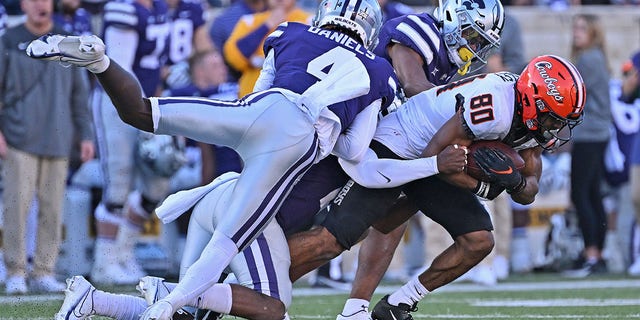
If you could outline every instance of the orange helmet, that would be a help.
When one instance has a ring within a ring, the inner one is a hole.
[[[532,133],[539,145],[546,149],[553,150],[570,140],[572,129],[582,121],[583,110],[586,97],[586,92],[583,80],[575,66],[568,61],[560,57],[552,55],[543,55],[532,59],[522,72],[516,84],[516,89],[522,109],[522,118],[525,125]]]

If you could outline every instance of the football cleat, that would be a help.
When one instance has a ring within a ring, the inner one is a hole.
[[[75,276],[66,280],[67,284],[64,301],[59,311],[55,315],[55,320],[66,320],[87,319],[96,314],[93,308],[93,294],[96,289],[83,276]]]
[[[146,276],[141,278],[136,288],[142,295],[149,306],[168,295],[170,291],[164,282],[163,278],[151,276]]]
[[[170,292],[169,288],[166,285],[163,278],[150,276],[146,276],[141,278],[139,284],[135,287],[142,295],[149,306],[151,306],[161,299],[167,296]],[[195,318],[193,314],[182,308],[179,308],[174,314],[172,318],[174,320],[192,320]]]
[[[377,320],[414,320],[409,312],[413,312],[417,311],[417,303],[415,303],[411,306],[407,304],[401,303],[397,306],[391,305],[388,301],[389,295],[386,295],[376,304],[373,310],[371,315],[372,319]]]
[[[53,34],[47,34],[31,42],[26,50],[27,55],[36,59],[58,61],[81,67],[85,67],[90,71],[94,73],[100,73],[105,71],[109,64],[109,59],[105,54],[105,46],[102,40],[98,37],[94,35],[88,36],[68,36]]]

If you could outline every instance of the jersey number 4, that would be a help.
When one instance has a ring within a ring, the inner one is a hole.
[[[321,80],[327,77],[332,71],[337,70],[344,64],[358,63],[362,71],[366,74],[366,68],[360,60],[356,58],[356,54],[353,52],[341,47],[336,47],[315,58],[308,63],[306,71],[310,74]]]

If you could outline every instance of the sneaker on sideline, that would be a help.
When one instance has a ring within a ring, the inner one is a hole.
[[[8,295],[27,294],[28,290],[26,282],[25,277],[19,276],[9,276],[6,278],[5,285],[5,293]]]
[[[313,286],[315,288],[331,288],[343,291],[350,291],[352,287],[352,283],[342,279],[335,280],[328,277],[322,276],[317,276],[317,277]]]
[[[567,270],[561,273],[563,276],[569,278],[583,278],[595,274],[604,274],[608,272],[606,264],[604,260],[601,259],[595,262],[586,261],[581,267],[574,269]]]
[[[628,275],[633,276],[635,277],[640,276],[640,259],[637,259],[632,265],[631,264],[627,270]]]
[[[59,311],[55,315],[55,320],[80,320],[89,318],[95,314],[93,307],[93,294],[96,290],[83,276],[75,276],[66,280],[67,286],[65,292],[65,298]]]
[[[66,287],[65,283],[58,281],[54,276],[48,275],[46,276],[38,277],[34,279],[30,280],[29,286],[31,291],[35,292],[48,293],[61,293],[65,291]]]

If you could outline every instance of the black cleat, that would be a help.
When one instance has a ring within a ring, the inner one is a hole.
[[[397,306],[391,305],[388,301],[389,295],[386,295],[377,303],[373,309],[371,316],[373,320],[414,320],[409,312],[414,312],[418,310],[417,306],[417,302],[412,305],[401,303]]]

